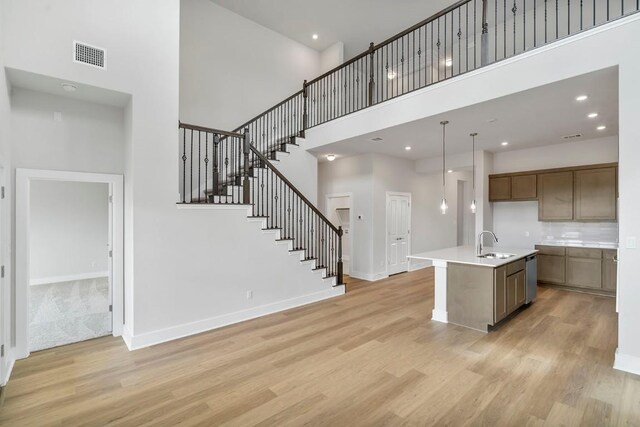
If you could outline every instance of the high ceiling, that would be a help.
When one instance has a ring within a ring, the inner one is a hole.
[[[378,43],[429,17],[454,3],[453,0],[298,0],[210,0],[236,13],[312,48],[321,51],[338,41],[342,41],[345,46],[345,60],[367,50],[370,42]],[[311,39],[314,33],[319,35],[317,40]]]
[[[579,134],[583,136],[570,140],[577,144],[584,140],[618,135],[618,69],[614,67],[569,79],[428,118],[423,119],[319,147],[313,151],[323,160],[326,154],[335,154],[341,157],[371,152],[416,160],[441,156],[442,144],[442,128],[439,122],[448,119],[446,153],[453,154],[469,152],[471,144],[470,132],[478,132],[476,148],[492,152],[506,151],[568,142],[563,136]],[[588,99],[581,102],[575,98],[583,94],[588,95]],[[588,118],[589,113],[599,113],[597,118]],[[605,125],[607,129],[597,130],[600,125]],[[373,137],[383,139],[377,142],[372,141]],[[404,149],[410,145],[410,152]],[[500,145],[506,141],[508,146]]]

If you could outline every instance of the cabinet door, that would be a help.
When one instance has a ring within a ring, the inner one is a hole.
[[[508,177],[493,177],[489,178],[489,201],[505,201],[511,199],[511,177],[507,176]]]
[[[602,288],[602,260],[598,259],[582,258],[566,257],[566,273],[567,285],[581,287],[598,289]]]
[[[516,306],[519,307],[525,304],[526,298],[526,276],[525,271],[521,271],[515,274],[516,278]]]
[[[507,314],[507,309],[506,276],[506,267],[502,266],[495,269],[494,294],[494,322],[496,323],[505,318]]]
[[[537,269],[538,281],[555,284],[565,284],[565,257],[563,256],[549,255],[539,254],[537,258]]]
[[[506,289],[507,299],[507,314],[513,312],[517,306],[517,278],[518,274],[513,274],[515,275],[508,276],[506,284],[507,290]]]
[[[616,167],[587,170],[580,170],[575,172],[575,220],[582,221],[615,221],[617,218],[617,191],[616,186],[617,176]]]
[[[617,251],[613,250],[603,250],[602,279],[602,289],[612,291],[616,290],[617,286],[617,264],[615,260],[617,256]]]
[[[561,172],[547,173],[538,175],[539,221],[569,221],[573,220],[573,211],[574,207],[573,198],[573,171]]]
[[[530,175],[517,175],[511,177],[511,200],[535,200],[537,197],[537,176],[534,174]]]

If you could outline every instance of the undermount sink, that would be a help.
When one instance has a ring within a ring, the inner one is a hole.
[[[478,258],[493,259],[507,259],[515,256],[514,254],[502,253],[488,253],[480,255],[479,254]]]

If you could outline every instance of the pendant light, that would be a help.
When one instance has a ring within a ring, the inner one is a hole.
[[[476,174],[475,161],[475,137],[479,134],[476,132],[469,134],[472,138],[472,166],[473,164],[472,170],[473,178],[472,176],[473,186],[473,198],[470,206],[471,212],[471,213],[475,214],[476,212],[477,207],[475,197],[476,194],[475,189],[476,185],[475,183],[476,179],[475,172]]]
[[[445,151],[446,125],[450,122],[445,120],[440,122],[442,126],[442,137],[443,135],[442,144],[442,159],[443,157],[442,175],[443,197],[440,205],[440,209],[442,214],[446,214],[448,207],[446,199],[446,170]]]

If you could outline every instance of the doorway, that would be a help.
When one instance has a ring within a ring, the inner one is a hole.
[[[123,176],[116,175],[18,169],[16,175],[16,338],[17,358],[27,357],[31,351],[36,351],[106,335],[121,335],[123,320]]]
[[[30,197],[29,288],[29,352],[37,351],[111,334],[112,325],[110,308],[112,304],[109,265],[109,184],[65,181],[34,180],[31,185]]]
[[[402,193],[386,192],[386,245],[387,275],[392,275],[408,271],[408,261],[407,257],[409,253],[410,247],[411,212],[411,193]]]
[[[457,246],[465,246],[474,245],[475,240],[474,233],[475,229],[474,216],[470,209],[472,198],[471,190],[468,181],[458,180],[457,183],[457,216],[456,220],[457,226]]]
[[[343,273],[348,276],[351,272],[352,268],[353,226],[352,228],[353,216],[353,205],[351,193],[338,193],[336,194],[330,194],[326,196],[326,215],[333,225],[337,227],[342,227],[343,231],[342,243],[343,253]]]

